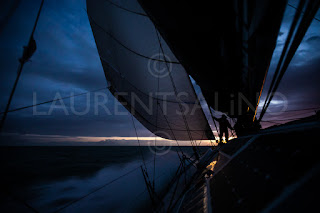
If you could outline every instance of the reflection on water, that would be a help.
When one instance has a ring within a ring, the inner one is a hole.
[[[82,151],[76,151],[71,148],[54,150],[49,151],[40,149],[41,153],[39,156],[40,160],[33,156],[32,163],[20,156],[21,162],[15,162],[7,163],[7,168],[1,168],[10,171],[9,167],[15,166],[11,173],[12,178],[4,181],[11,184],[6,186],[14,195],[25,201],[40,212],[54,212],[58,210],[62,212],[140,212],[151,208],[149,197],[140,168],[141,160],[132,154],[136,149],[135,147],[125,148],[121,147],[115,148],[101,147],[95,148],[96,152],[91,151],[89,155],[84,147]],[[175,151],[171,151],[166,154],[161,156],[156,159],[155,182],[156,191],[161,191],[173,176],[180,163],[179,159]],[[1,196],[4,205],[0,207],[0,212],[19,212],[28,210],[18,201],[3,194]],[[154,176],[153,165],[153,156],[146,147],[143,152],[146,158],[149,176],[152,182]],[[133,155],[129,158],[117,158],[122,162],[117,162],[114,155],[110,160],[110,155],[104,155],[106,151],[108,154],[112,148],[111,152],[120,152],[124,155]],[[89,171],[85,169],[88,164],[94,167],[94,163],[101,165],[101,159],[106,161],[104,167],[98,166],[95,172]],[[86,160],[74,156],[77,155],[82,156],[85,150],[87,158]],[[54,161],[67,162],[64,166],[53,162]],[[2,163],[10,158],[9,153],[6,158],[1,159]],[[118,177],[128,172],[132,171],[131,173],[118,179]],[[87,172],[86,174],[79,172],[82,168]],[[70,205],[69,204],[77,199],[82,199]],[[39,168],[47,165],[53,168]],[[71,157],[76,163],[69,162]],[[68,207],[61,210],[65,205],[69,205]],[[20,169],[18,168],[20,164],[24,165]],[[91,194],[89,194],[99,188],[102,188]],[[96,156],[91,156],[93,152]],[[55,150],[55,154],[51,152]],[[53,156],[56,160],[52,160]],[[16,175],[20,175],[18,179]],[[42,178],[41,175],[46,176]],[[21,183],[17,185],[14,183]]]

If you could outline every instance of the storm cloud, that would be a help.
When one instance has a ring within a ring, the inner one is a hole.
[[[106,87],[107,84],[85,9],[86,5],[85,1],[70,0],[68,1],[45,1],[39,24],[34,36],[37,44],[37,50],[30,62],[26,64],[11,105],[11,109],[33,104],[35,95],[37,103],[54,99],[58,93],[62,97]],[[106,90],[99,93],[104,93],[107,101],[106,106],[110,113],[103,110],[97,115],[94,111],[94,104],[90,104],[89,112],[82,116],[76,115],[70,111],[71,104],[69,100],[64,100],[63,103],[70,114],[67,115],[57,102],[50,115],[34,115],[34,109],[28,109],[10,113],[7,118],[5,129],[6,133],[23,134],[81,136],[109,137],[113,136],[130,137],[135,136],[130,114],[119,115],[115,110],[116,106],[120,112],[126,112],[125,108],[120,106],[110,92]],[[320,70],[320,23],[314,20],[288,69],[279,90],[286,97],[289,106],[288,110],[320,106],[319,84]],[[0,71],[1,83],[0,110],[4,111],[15,78],[18,65],[18,60],[22,53],[22,47],[27,44],[41,0],[21,0],[18,6],[14,5],[13,9],[9,11],[8,16],[1,17],[6,24],[1,24],[0,39],[1,44]],[[278,38],[278,44],[274,53],[266,83],[267,89],[270,82],[284,43],[295,11],[292,7],[288,6]],[[75,97],[75,107],[78,111],[85,110],[87,103],[87,96]],[[151,136],[150,132],[143,127],[139,122],[135,121],[140,136]],[[38,112],[48,112],[53,104],[49,104],[37,107]],[[88,103],[93,103],[93,93]],[[270,107],[277,110],[277,103]],[[265,118],[270,119],[273,117],[267,114]],[[266,88],[262,96],[262,101],[266,93]],[[277,118],[286,117],[285,113]],[[294,6],[296,1],[291,2]]]

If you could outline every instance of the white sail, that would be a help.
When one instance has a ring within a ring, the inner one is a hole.
[[[213,139],[214,137],[199,102],[189,77],[184,69],[177,60],[162,38],[157,32],[153,24],[147,16],[143,15],[143,11],[136,1],[126,1],[125,7],[118,7],[106,0],[91,0],[87,2],[87,9],[89,18],[105,74],[109,84],[110,90],[114,95],[145,127],[158,136],[169,139],[178,140],[204,140]],[[122,2],[117,1],[117,5]],[[160,44],[163,46],[161,51]]]

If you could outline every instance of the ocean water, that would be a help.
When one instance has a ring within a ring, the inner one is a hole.
[[[112,147],[103,146],[99,147],[0,147],[1,186],[0,201],[0,212],[34,212],[31,208],[39,212],[138,212],[151,212],[151,203],[144,179],[140,167],[143,163],[142,154],[145,161],[150,180],[155,182],[155,188],[157,192],[163,191],[175,173],[179,165],[180,161],[175,147],[159,147],[155,155],[154,148],[146,147]],[[192,154],[192,149],[188,147],[182,147],[187,156]],[[204,147],[200,149],[204,151],[208,148]]]

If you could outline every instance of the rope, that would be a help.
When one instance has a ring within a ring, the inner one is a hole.
[[[136,196],[134,197],[136,198],[132,199],[129,205],[129,206],[126,207],[122,212],[122,213],[127,212],[128,212],[128,207],[129,209],[132,205],[132,202],[133,204],[135,200],[147,191],[147,189],[144,190]],[[156,181],[157,180],[161,177],[165,175],[167,173],[162,173],[162,174],[156,177]]]
[[[158,102],[157,100],[157,105],[159,105],[161,111],[168,125],[173,137],[174,137],[174,141],[175,140],[182,155],[184,155],[184,154],[180,146],[180,145],[177,140],[174,133],[168,120],[161,106]],[[160,40],[157,29],[155,29],[156,31],[157,36],[160,47],[160,49],[163,55],[164,55],[164,54]],[[169,71],[167,63],[166,64],[167,68],[170,75],[172,77]],[[164,56],[164,60],[166,61],[166,59]]]
[[[289,6],[295,9],[299,9],[298,8],[289,3],[288,2],[288,6]],[[320,19],[319,19],[315,17],[312,19],[314,19],[319,22],[320,22]],[[302,11],[302,14],[306,13]],[[302,1],[303,1],[304,0],[302,0]]]
[[[179,183],[180,179],[181,176],[179,174],[178,179],[176,182],[176,185],[173,192],[168,206],[167,211],[168,213],[171,206],[175,196]],[[180,171],[182,164],[182,162],[181,162],[178,168],[177,173]]]
[[[182,157],[179,155],[178,155],[180,162],[183,168],[183,172],[180,174],[184,174],[185,180],[184,178],[185,182],[185,186],[187,182],[186,175],[186,167],[185,160],[184,156],[186,155],[182,155]]]
[[[314,1],[310,0],[306,10],[311,12],[309,13],[304,15],[297,30],[296,35],[287,54],[286,60],[285,60],[282,68],[276,83],[272,92],[269,100],[266,106],[267,109],[279,85],[286,70],[302,40],[305,34],[311,23],[312,19],[317,11],[319,7],[320,1]]]
[[[143,170],[142,166],[140,167],[142,171],[145,181],[146,182],[149,194],[152,201],[153,202],[154,202],[153,197],[153,195],[156,195],[154,187],[154,178],[153,181],[153,185],[151,185],[150,179],[148,173],[147,167],[145,161],[145,159],[143,153],[141,149],[141,146],[140,141],[138,136],[136,127],[134,121],[132,113],[131,116],[132,121],[135,131],[137,139],[139,146],[140,153],[143,161],[144,168]],[[151,192],[150,190],[151,188]],[[155,160],[154,161],[155,163]],[[155,168],[154,169],[155,171]]]
[[[106,1],[112,5],[118,8],[131,13],[142,16],[148,17],[146,14],[134,11],[123,7],[115,3],[110,0],[104,0]]]
[[[137,139],[139,149],[143,162],[143,164],[145,168],[146,171],[147,169],[144,156],[142,150],[141,151],[141,146],[140,141],[138,136],[136,127],[134,121],[132,113],[131,116],[130,115],[132,121],[135,132]]]
[[[196,143],[198,147],[200,146],[203,140],[204,135],[205,131],[204,130],[200,141],[198,145],[196,141]]]
[[[297,24],[302,10],[305,2],[304,1],[300,1],[299,4],[299,6],[296,12],[287,37],[284,48],[283,49],[279,60],[270,86],[267,95],[266,100],[263,106],[261,114],[259,118],[259,120],[261,120],[266,110],[270,96],[274,87],[274,85],[278,79],[279,74],[281,66],[286,55],[290,42],[292,39],[293,34]]]
[[[179,144],[177,139],[176,138],[174,133],[169,122],[168,121],[168,120],[162,109],[161,105],[159,105],[159,107],[167,123],[169,127],[170,132],[171,131],[173,138],[174,136],[174,140],[175,140],[182,155],[184,155],[183,151],[180,146],[180,144]]]
[[[155,159],[157,149],[156,148],[157,137],[155,134],[155,139],[154,144],[155,148],[154,157],[154,165],[153,180],[153,187],[155,190],[155,179],[156,163]],[[157,126],[158,122],[158,101],[157,99],[156,114],[156,133],[158,130],[158,124]],[[159,76],[158,74],[157,83],[157,95],[159,92],[159,88],[160,84],[159,80],[160,80]],[[161,56],[160,57],[161,53],[160,55],[161,51],[159,47],[159,60]],[[159,64],[159,71],[160,69],[160,62]]]
[[[190,131],[185,115],[183,113],[182,107],[179,99],[178,98],[178,94],[177,89],[176,87],[168,65],[167,62],[162,45],[159,34],[159,33],[155,26],[155,28],[156,32],[158,41],[160,46],[161,51],[164,56],[165,63],[168,71],[169,75],[174,91],[176,97],[179,102],[178,102],[181,113],[182,113],[184,122],[187,129],[187,132],[192,146],[194,147],[192,135],[191,135]]]
[[[294,20],[291,26],[289,34],[287,38],[285,46],[282,52],[282,54],[278,64],[276,72],[273,81],[275,81],[274,86],[270,94],[271,88],[269,88],[268,95],[270,98],[266,100],[262,111],[258,120],[261,121],[268,107],[269,106],[274,95],[293,57],[303,38],[312,21],[314,16],[319,8],[320,2],[319,0],[310,0],[308,3],[306,11],[308,11],[303,16],[300,22],[288,52],[287,49],[291,40],[292,35],[295,30],[297,22],[300,16],[304,2],[300,2],[298,9],[295,15]],[[283,61],[284,55],[286,56],[285,60]],[[276,81],[274,79],[277,77]],[[282,66],[280,71],[281,64]]]
[[[12,112],[19,111],[25,109],[30,108],[41,105],[54,102],[57,101],[66,99],[79,96],[85,95],[89,93],[100,91],[106,89],[107,89],[107,87],[103,87],[105,88],[102,88],[86,92],[77,94],[70,96],[60,98],[47,101],[38,103],[36,104],[26,106],[10,110],[7,112]],[[5,112],[1,112],[0,115],[4,113]]]
[[[85,195],[79,198],[74,200],[62,207],[55,211],[53,212],[56,213],[57,213],[67,208],[75,203],[80,201],[91,195],[100,190],[124,177],[128,175],[141,168],[141,166],[138,166],[131,170],[130,170],[127,172],[108,182],[101,186],[97,188]],[[147,160],[146,164],[150,163],[152,160],[148,161]],[[158,158],[164,157],[162,156],[158,156]]]
[[[10,94],[9,99],[6,106],[5,111],[0,122],[0,132],[2,132],[7,115],[8,112],[10,107],[11,102],[17,86],[19,80],[25,63],[27,62],[28,58],[24,57],[26,56],[26,53],[30,47],[32,43],[35,43],[33,36],[37,26],[38,22],[42,9],[44,2],[44,0],[42,0],[37,15],[33,29],[29,39],[28,45],[26,46],[23,52],[22,57],[19,61],[20,61],[19,67],[18,68],[18,72],[12,89]],[[32,55],[28,57],[30,57],[34,54],[32,52]]]
[[[68,204],[67,204],[64,206],[53,212],[55,213],[59,212],[74,204],[75,203],[80,201],[94,193],[109,185],[118,180],[134,172],[135,170],[140,169],[140,166],[137,167],[120,176],[114,179],[99,187],[87,194],[77,199],[76,199]]]

